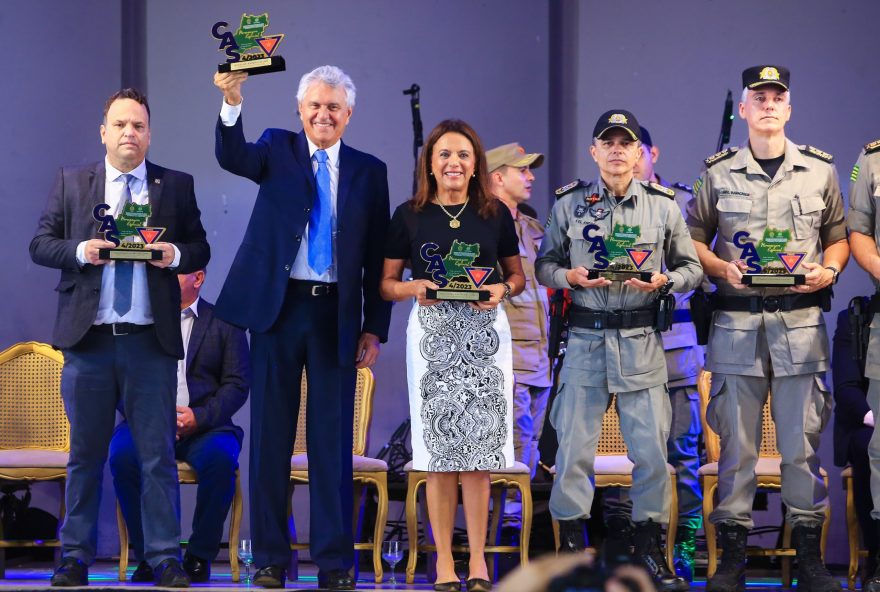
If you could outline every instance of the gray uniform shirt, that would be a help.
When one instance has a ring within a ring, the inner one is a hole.
[[[621,201],[614,198],[601,180],[574,189],[556,202],[552,210],[536,263],[536,273],[540,284],[552,288],[571,288],[565,276],[567,270],[580,266],[590,269],[604,264],[596,238],[602,238],[613,258],[604,258],[612,264],[631,250],[642,271],[660,272],[665,262],[667,276],[674,281],[674,292],[686,292],[696,287],[702,276],[702,270],[679,208],[663,192],[635,179]],[[560,378],[563,383],[605,387],[612,392],[626,392],[653,387],[668,382],[661,337],[651,326],[622,329],[598,330],[571,327],[568,347]],[[578,306],[601,311],[629,310],[651,306],[657,294],[645,292],[615,282],[609,287],[572,290],[572,300]]]
[[[743,244],[751,243],[760,254],[769,254],[761,264],[776,267],[784,265],[777,252],[802,256],[801,262],[820,262],[824,247],[846,238],[842,199],[836,171],[828,155],[809,147],[799,147],[786,139],[784,159],[773,180],[765,174],[747,146],[711,157],[695,185],[694,198],[689,205],[687,222],[693,240],[712,246],[715,254],[724,261],[743,259]],[[817,307],[786,312],[762,313],[716,311],[708,345],[706,365],[709,371],[736,375],[767,376],[770,370],[756,354],[759,329],[764,327],[774,374],[784,376],[827,371],[829,347],[822,311]],[[728,296],[770,295],[794,293],[790,288],[746,288],[738,290],[722,279],[712,278],[720,294]],[[806,273],[806,269],[794,267],[792,273]],[[748,232],[748,237],[739,236],[737,245],[735,234]]]
[[[874,238],[880,251],[880,211],[877,207],[877,201],[880,197],[880,139],[865,146],[859,156],[851,174],[850,199],[850,207],[847,219],[849,229]],[[866,356],[865,376],[875,380],[880,379],[880,315],[875,315],[871,323],[870,340]],[[872,277],[876,289],[880,289],[880,282]]]

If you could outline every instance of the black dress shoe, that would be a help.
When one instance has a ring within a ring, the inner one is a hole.
[[[154,582],[154,572],[151,566],[145,561],[141,561],[133,573],[130,581],[134,583],[139,583]]]
[[[190,586],[190,580],[179,561],[173,558],[169,558],[162,561],[155,569],[155,580],[156,584],[163,587],[178,588],[185,588]]]
[[[258,569],[255,573],[253,579],[253,584],[266,588],[283,588],[286,581],[286,574],[285,569],[277,566],[267,566]]]
[[[183,560],[183,567],[189,577],[191,582],[196,583],[201,583],[209,581],[210,577],[211,567],[210,561],[198,557],[186,551]]]
[[[62,558],[60,565],[55,570],[51,579],[51,585],[58,587],[83,586],[88,585],[88,567],[80,560],[72,557]]]
[[[355,582],[348,570],[342,569],[336,569],[325,572],[319,571],[318,578],[318,587],[331,590],[356,590]]]
[[[492,589],[492,582],[485,579],[475,578],[470,579],[466,580],[466,584],[467,592],[490,592]]]

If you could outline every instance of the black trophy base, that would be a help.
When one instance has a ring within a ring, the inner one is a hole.
[[[447,289],[438,289],[440,290],[426,289],[426,298],[430,299],[439,300],[473,302],[484,302],[490,300],[491,294],[488,290]]]
[[[805,284],[805,276],[802,274],[779,274],[758,273],[754,274],[744,274],[742,280],[743,285],[755,287],[787,287]]]
[[[612,281],[618,281],[622,282],[631,279],[636,279],[645,282],[651,282],[652,272],[616,270],[610,270],[588,269],[588,279],[594,279],[603,278]]]
[[[99,251],[99,259],[105,260],[122,261],[152,261],[161,260],[163,255],[162,251],[139,248],[101,248]]]
[[[245,72],[250,75],[254,75],[285,71],[286,67],[285,61],[282,56],[274,56],[265,58],[246,60],[246,59],[236,62],[231,62],[218,65],[218,72],[222,73],[233,72]]]

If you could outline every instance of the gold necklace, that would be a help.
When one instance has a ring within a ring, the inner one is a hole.
[[[437,197],[436,201],[446,215],[450,217],[449,226],[454,229],[460,228],[461,222],[457,219],[463,212],[469,201],[469,195],[460,209],[457,214],[453,216],[440,201]]]

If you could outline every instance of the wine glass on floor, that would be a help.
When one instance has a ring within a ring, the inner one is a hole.
[[[253,562],[252,547],[251,539],[241,539],[239,542],[238,554],[241,561],[245,564],[246,570],[246,577],[245,581],[248,586],[251,584],[250,573],[250,566]]]
[[[395,570],[395,566],[403,557],[403,549],[399,540],[388,540],[383,543],[382,552],[382,557],[391,568],[391,574],[388,583],[396,587]]]

